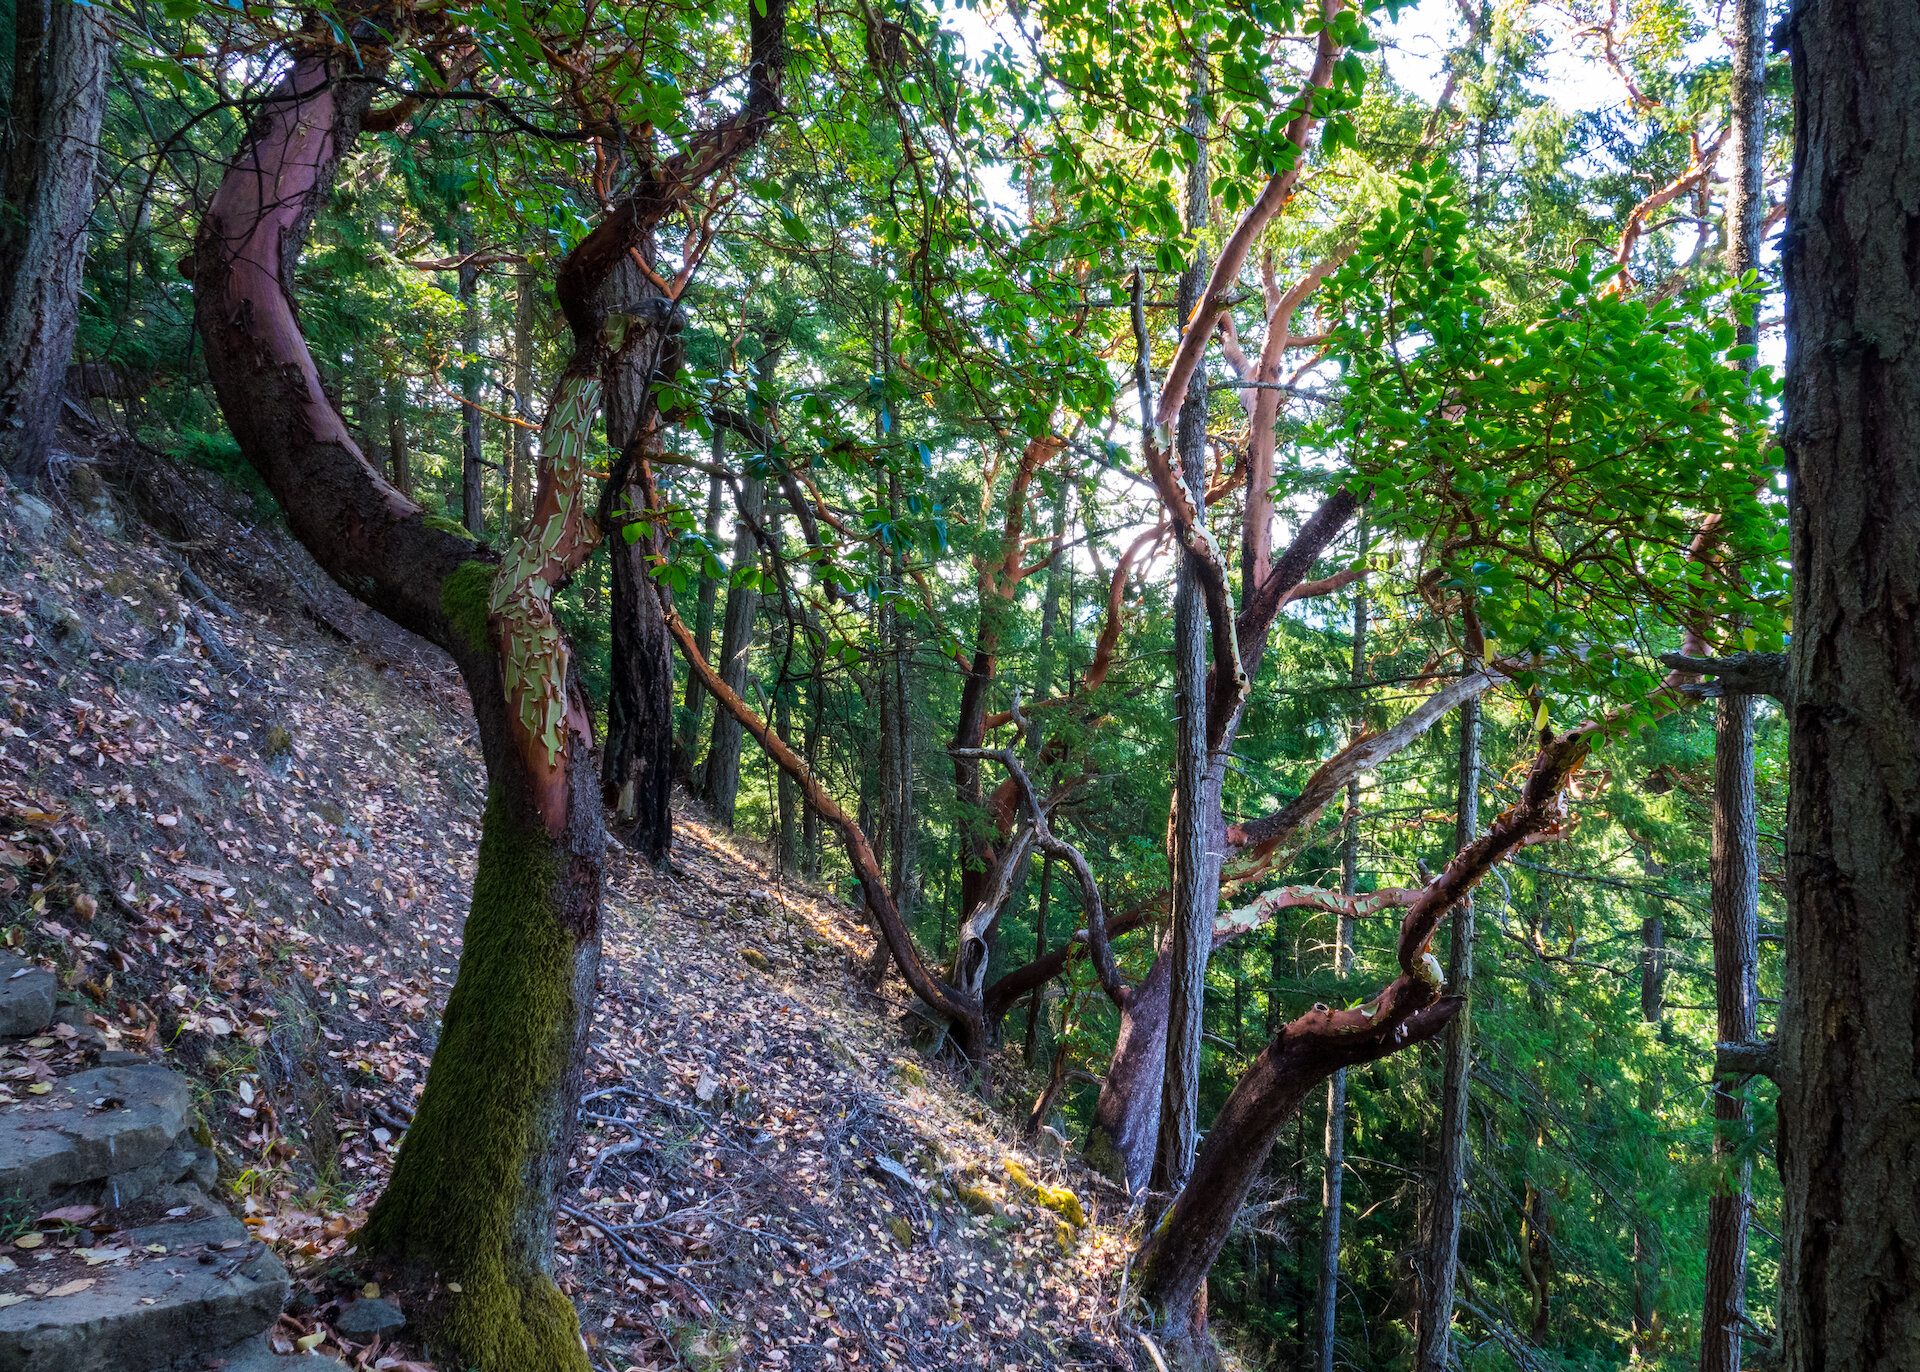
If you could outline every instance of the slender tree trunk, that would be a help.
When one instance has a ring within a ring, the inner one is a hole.
[[[387,441],[390,476],[392,483],[401,494],[411,499],[412,487],[409,450],[406,427],[406,409],[407,401],[406,378],[397,373],[388,380],[386,388],[386,405]]]
[[[1715,766],[1710,884],[1718,1042],[1751,1041],[1757,1035],[1758,861],[1752,698],[1729,694],[1717,699],[1715,714]],[[1716,1178],[1709,1205],[1700,1372],[1739,1372],[1746,1308],[1748,1225],[1752,1200],[1751,1163],[1740,1147],[1750,1121],[1746,1101],[1730,1080],[1716,1079],[1713,1090]],[[1765,192],[1763,179],[1766,17],[1766,0],[1735,0],[1732,104],[1735,173],[1728,208],[1729,270],[1741,276],[1759,267]],[[1738,342],[1752,346],[1759,341],[1752,315],[1737,320]]]
[[[819,753],[825,730],[825,682],[820,650],[810,641],[808,647],[809,672],[808,685],[808,712],[803,744],[804,762],[810,773],[817,775],[820,761]],[[820,872],[820,815],[814,806],[808,805],[803,808],[802,832],[805,872],[810,879],[818,879]]]
[[[540,289],[534,269],[529,263],[517,277],[513,343],[515,416],[526,423],[534,422],[534,332]],[[511,523],[514,528],[526,517],[530,496],[530,485],[535,465],[535,430],[522,426],[513,426],[509,506]]]
[[[694,752],[704,714],[705,694],[698,673],[689,672],[675,744],[675,770],[677,775],[691,779]],[[726,460],[726,430],[715,424],[711,441],[711,463],[715,470],[710,473],[703,531],[708,549],[716,549],[725,483],[720,471]],[[694,631],[702,655],[710,658],[713,621],[719,583],[703,571],[698,586]]]
[[[716,711],[702,776],[701,795],[709,810],[725,825],[732,827],[738,788],[743,735],[739,721],[724,711]],[[752,585],[731,584],[726,595],[720,658],[716,665],[726,686],[744,697],[760,595]],[[764,484],[749,475],[743,475],[739,488],[736,525],[731,565],[735,572],[759,567],[759,548],[752,528],[762,516]]]
[[[776,782],[777,815],[776,820],[777,851],[781,868],[788,872],[798,871],[800,864],[799,839],[796,821],[797,788],[793,780],[784,770],[780,770]],[[792,744],[790,697],[796,678],[789,675],[788,668],[793,656],[794,625],[790,619],[786,624],[781,656],[781,669],[774,694],[776,732],[782,744]]]
[[[1174,770],[1173,895],[1169,950],[1171,963],[1164,1085],[1153,1179],[1157,1190],[1177,1191],[1186,1183],[1198,1137],[1198,1097],[1202,1058],[1205,975],[1218,899],[1217,798],[1211,796],[1212,778],[1208,748],[1207,677],[1210,630],[1199,571],[1184,556],[1179,563],[1174,610],[1174,706],[1177,719]],[[1207,396],[1205,371],[1196,369],[1179,413],[1177,445],[1182,478],[1197,509],[1205,511]],[[1197,149],[1188,174],[1188,229],[1203,230],[1208,217],[1209,187],[1206,152],[1207,66],[1196,62],[1188,125]],[[1205,250],[1198,247],[1177,289],[1181,320],[1191,320],[1209,276]]]
[[[588,1368],[573,1309],[552,1280],[553,1213],[575,1135],[598,958],[603,830],[591,787],[595,751],[589,709],[548,606],[553,587],[583,560],[595,537],[581,498],[597,391],[597,320],[576,320],[576,358],[557,396],[537,543],[517,544],[506,563],[426,523],[422,512],[373,474],[321,386],[289,297],[295,251],[359,127],[372,86],[343,79],[348,60],[385,61],[374,32],[357,31],[354,44],[301,55],[249,132],[201,223],[193,266],[198,319],[211,381],[240,448],[281,502],[292,531],[336,580],[402,625],[448,650],[469,686],[490,786],[464,949],[421,1101],[388,1185],[358,1237],[361,1254],[440,1292],[429,1333],[454,1363],[486,1372]],[[590,262],[603,237],[598,229],[574,252]]]
[[[1434,1187],[1419,1320],[1419,1372],[1445,1372],[1452,1360],[1451,1336],[1459,1247],[1469,1159],[1468,1132],[1469,1076],[1471,1061],[1470,1015],[1473,974],[1474,909],[1469,895],[1453,911],[1447,979],[1451,992],[1462,999],[1462,1008],[1445,1030],[1439,1161]],[[1456,851],[1464,850],[1474,839],[1478,826],[1478,788],[1480,764],[1480,704],[1477,698],[1461,705]]]
[[[1340,1067],[1329,1078],[1322,1207],[1322,1242],[1318,1283],[1314,1365],[1318,1372],[1332,1372],[1335,1344],[1343,1197],[1344,1143],[1347,1109],[1346,1072]],[[1342,848],[1342,894],[1351,895],[1357,890],[1359,835],[1359,780],[1357,776],[1348,782]],[[1355,588],[1351,674],[1356,703],[1360,700],[1359,687],[1366,681],[1367,585],[1363,579]],[[1335,972],[1344,979],[1352,967],[1354,924],[1351,914],[1336,915]],[[1369,543],[1368,522],[1363,518],[1358,530],[1358,545],[1364,557]],[[1364,716],[1357,711],[1352,731],[1356,738],[1364,727]]]
[[[378,378],[365,358],[356,358],[353,373],[355,396],[356,422],[359,444],[364,451],[370,453],[377,451],[379,436],[385,427],[384,418],[380,413]]]
[[[1790,651],[1786,975],[1780,1018],[1779,1109],[1783,1197],[1782,1336],[1787,1372],[1892,1372],[1920,1365],[1920,1015],[1915,1012],[1915,972],[1920,956],[1920,676],[1920,337],[1920,271],[1914,254],[1920,203],[1920,8],[1904,0],[1795,5],[1787,25],[1795,102],[1795,149],[1783,252],[1787,306],[1786,453],[1792,484],[1793,631]]]
[[[458,271],[458,295],[462,308],[462,347],[466,357],[461,369],[462,503],[463,523],[476,541],[486,541],[484,485],[483,416],[479,408],[482,374],[479,358],[481,316],[478,285],[478,268],[469,261],[463,262]],[[471,235],[462,233],[458,249],[463,255],[472,252]]]
[[[1048,929],[1047,924],[1051,894],[1053,867],[1051,859],[1043,856],[1041,878],[1034,923],[1035,958],[1047,952]],[[1040,985],[1029,994],[1023,1048],[1023,1060],[1030,1068],[1035,1061],[1038,1045],[1038,1032],[1045,987]]]
[[[14,15],[13,85],[8,126],[0,132],[0,183],[6,195],[0,214],[0,468],[34,481],[44,473],[58,423],[75,336],[89,221],[94,199],[94,173],[113,38],[98,9],[69,0],[16,0]]]

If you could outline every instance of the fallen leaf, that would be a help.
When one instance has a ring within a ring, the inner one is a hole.
[[[29,1295],[15,1293],[0,1295],[0,1308],[4,1308],[31,1300]]]
[[[48,1298],[57,1298],[75,1295],[89,1288],[95,1284],[95,1279],[85,1278],[70,1281],[52,1289],[47,1294]]]
[[[44,1243],[44,1235],[30,1232],[22,1235],[15,1240],[15,1248],[33,1250],[39,1247]]]
[[[67,1223],[77,1225],[83,1224],[99,1212],[99,1207],[95,1205],[73,1205],[50,1210],[39,1217],[39,1223],[44,1224],[50,1222]]]

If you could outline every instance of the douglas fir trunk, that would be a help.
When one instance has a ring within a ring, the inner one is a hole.
[[[1794,160],[1783,254],[1787,305],[1786,452],[1794,499],[1786,947],[1779,1066],[1783,1222],[1782,1348],[1789,1372],[1908,1372],[1920,1364],[1920,1031],[1915,975],[1920,953],[1920,542],[1920,106],[1920,7],[1907,0],[1796,4],[1785,26],[1796,108]]]

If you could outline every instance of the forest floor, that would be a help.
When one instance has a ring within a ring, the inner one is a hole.
[[[456,972],[485,784],[463,686],[446,658],[332,588],[270,515],[221,480],[122,451],[115,462],[77,464],[64,502],[7,493],[0,516],[0,923],[9,946],[59,972],[70,1023],[0,1064],[0,1105],[112,1048],[139,1050],[190,1075],[220,1158],[223,1196],[295,1268],[302,1286],[282,1330],[364,1369],[431,1366],[406,1339],[335,1329],[343,1303],[381,1275],[355,1266],[350,1236],[386,1179],[427,1074],[441,1007]],[[1151,1366],[1115,1309],[1133,1227],[1125,1198],[1051,1145],[1036,1153],[1005,1103],[1033,1097],[1011,1054],[967,1076],[917,1050],[903,991],[863,992],[846,971],[870,943],[854,909],[771,868],[760,851],[681,811],[670,868],[658,873],[611,847],[604,918],[605,943],[582,1133],[559,1230],[558,1278],[577,1304],[595,1368],[1058,1368]]]

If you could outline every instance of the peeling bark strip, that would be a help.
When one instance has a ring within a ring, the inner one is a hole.
[[[1366,1005],[1352,1010],[1315,1009],[1284,1026],[1230,1093],[1197,1155],[1189,1182],[1135,1259],[1142,1299],[1166,1329],[1193,1330],[1201,1283],[1225,1244],[1235,1216],[1279,1132],[1307,1094],[1336,1069],[1372,1061],[1434,1036],[1458,1012],[1460,1001],[1442,997],[1443,976],[1430,944],[1441,921],[1503,857],[1539,836],[1559,831],[1564,814],[1562,788],[1587,755],[1600,726],[1590,725],[1542,745],[1518,800],[1411,900],[1401,924],[1397,950],[1402,974]]]
[[[1915,975],[1920,949],[1920,540],[1920,261],[1915,254],[1920,201],[1920,7],[1908,0],[1804,1],[1793,6],[1783,32],[1792,57],[1795,141],[1787,227],[1782,243],[1788,337],[1784,444],[1793,495],[1792,568],[1795,603],[1790,658],[1787,919],[1778,1067],[1783,1217],[1781,1281],[1783,1367],[1796,1372],[1910,1372],[1920,1361],[1920,1029]]]
[[[494,575],[488,607],[500,645],[505,696],[525,763],[541,794],[540,807],[550,834],[558,836],[566,820],[566,754],[570,720],[567,694],[570,654],[550,608],[553,591],[585,561],[601,535],[585,510],[584,481],[593,423],[602,387],[596,378],[565,377],[542,434],[541,474],[533,515]],[[592,738],[590,720],[573,719],[571,732]]]

